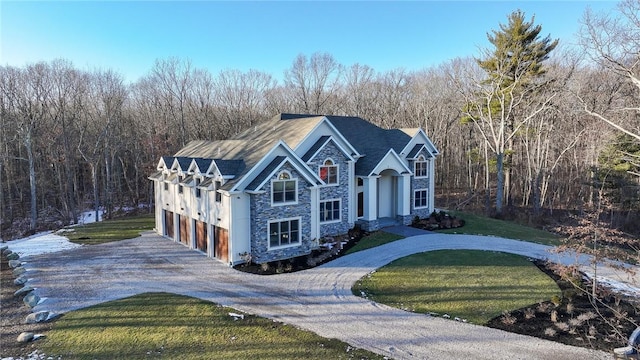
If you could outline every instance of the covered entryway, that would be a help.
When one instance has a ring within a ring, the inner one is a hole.
[[[368,175],[359,177],[362,181],[362,187],[358,183],[357,192],[358,206],[360,206],[360,192],[362,188],[362,203],[364,209],[362,217],[358,216],[358,222],[364,230],[369,231],[377,230],[381,227],[392,225],[400,222],[404,223],[410,215],[410,201],[411,173],[409,169],[395,152],[391,150],[380,161]]]
[[[174,213],[170,211],[166,210],[164,210],[164,233],[163,235],[173,239],[174,237]]]
[[[226,263],[228,262],[228,230],[220,227],[214,227],[215,231],[214,242],[214,256],[218,259]]]
[[[183,215],[180,215],[179,228],[179,241],[184,244],[188,246],[189,246],[190,240],[189,234],[190,234],[189,226],[189,222],[190,222],[188,217]]]
[[[195,224],[196,230],[195,234],[196,238],[196,247],[197,249],[206,253],[208,248],[207,243],[207,224],[201,221],[196,221]]]
[[[397,190],[397,181],[396,179],[399,174],[395,170],[387,169],[380,173],[380,176],[378,180],[378,218],[386,218],[395,219],[397,212],[397,201],[398,197]]]

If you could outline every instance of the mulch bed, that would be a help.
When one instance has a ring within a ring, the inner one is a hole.
[[[556,281],[563,294],[562,298],[554,299],[504,314],[489,321],[487,326],[511,332],[532,336],[574,346],[592,348],[609,352],[618,347],[623,347],[627,345],[628,337],[640,322],[640,304],[636,302],[631,302],[619,295],[610,292],[605,289],[599,289],[603,303],[592,304],[589,294],[577,290],[572,283],[563,280],[544,261],[535,261],[536,265],[544,272]],[[590,284],[582,279],[582,288],[590,289]]]

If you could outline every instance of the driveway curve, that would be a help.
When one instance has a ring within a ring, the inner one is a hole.
[[[44,310],[63,313],[100,303],[146,292],[169,292],[195,297],[298,326],[329,338],[337,338],[357,347],[364,348],[397,359],[607,359],[612,356],[604,352],[589,350],[470,324],[402,311],[352,295],[350,288],[359,278],[394,260],[414,253],[444,249],[468,249],[500,251],[566,263],[576,259],[549,253],[550,247],[526,242],[483,236],[432,234],[414,236],[381,246],[345,256],[310,270],[273,276],[261,276],[237,271],[188,248],[150,232],[139,238],[92,246],[85,246],[55,253],[23,257],[30,284],[44,301],[35,307],[34,311]]]

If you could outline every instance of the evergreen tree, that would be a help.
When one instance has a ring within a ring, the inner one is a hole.
[[[464,109],[463,123],[474,123],[496,157],[497,184],[496,195],[496,213],[501,216],[504,195],[508,193],[510,175],[507,156],[513,153],[513,140],[517,133],[518,129],[548,106],[555,94],[543,94],[541,90],[545,85],[543,62],[548,59],[550,52],[558,45],[558,40],[551,40],[550,36],[540,38],[541,26],[534,24],[534,18],[527,22],[524,13],[518,10],[510,14],[506,25],[500,23],[500,30],[494,30],[487,36],[494,49],[484,49],[482,58],[476,60],[479,66],[484,72],[485,77],[478,85],[478,91],[469,97]]]

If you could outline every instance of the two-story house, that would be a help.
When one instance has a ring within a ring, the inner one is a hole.
[[[415,216],[426,217],[433,211],[434,187],[434,161],[439,152],[421,129],[383,129],[359,117],[280,114],[228,140],[214,141],[192,141],[174,155],[160,158],[156,173],[149,177],[154,182],[156,230],[159,234],[201,251],[230,265],[241,263],[250,255],[253,262],[260,263],[291,258],[308,254],[319,247],[321,238],[345,233],[356,224],[369,232],[387,224],[409,224]]]

